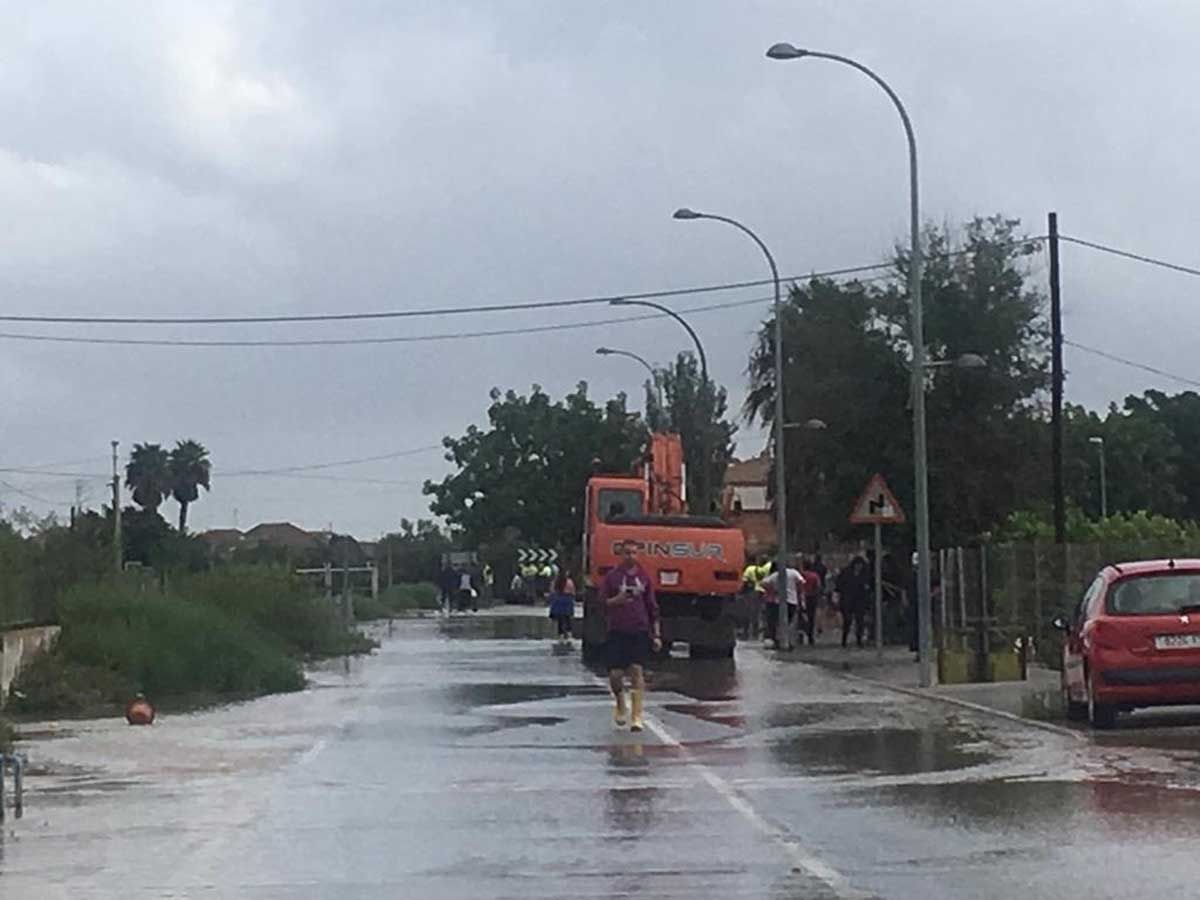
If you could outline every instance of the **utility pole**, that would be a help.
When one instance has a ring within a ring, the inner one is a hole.
[[[1063,367],[1063,339],[1061,307],[1058,224],[1056,211],[1048,214],[1049,270],[1052,342],[1052,458],[1053,512],[1055,539],[1056,544],[1063,544],[1066,540],[1065,509],[1065,493],[1063,471],[1063,422],[1062,415],[1064,378]]]
[[[114,547],[114,558],[115,572],[119,577],[123,568],[123,557],[121,517],[120,479],[118,469],[118,441],[114,440],[110,442],[112,447],[112,465],[113,469],[112,486],[114,533],[113,539]]]

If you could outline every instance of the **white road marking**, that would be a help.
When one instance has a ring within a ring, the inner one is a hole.
[[[826,863],[805,850],[794,837],[783,828],[764,818],[746,798],[726,780],[700,761],[651,714],[645,714],[644,719],[645,725],[662,743],[677,750],[686,761],[686,765],[692,770],[736,811],[756,830],[785,849],[795,868],[823,883],[843,900],[863,900],[872,896],[851,886],[843,875]]]

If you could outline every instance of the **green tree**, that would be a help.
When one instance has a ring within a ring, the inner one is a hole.
[[[1107,479],[1109,514],[1130,513],[1144,510],[1164,517],[1174,517],[1186,514],[1187,497],[1180,489],[1180,468],[1186,457],[1171,428],[1153,405],[1135,397],[1128,397],[1122,409],[1112,404],[1103,416],[1079,406],[1069,405],[1064,409],[1064,477],[1067,496],[1083,510],[1098,518],[1100,513],[1099,449],[1090,441],[1094,436],[1103,439]]]
[[[736,426],[726,419],[727,407],[726,390],[711,383],[705,385],[695,356],[689,352],[680,352],[672,367],[655,370],[655,385],[647,381],[646,388],[647,423],[652,431],[668,431],[678,433],[681,437],[687,471],[687,492],[692,513],[706,513],[712,511],[719,494],[725,471],[733,455]],[[707,473],[708,497],[703,496],[701,488],[703,481],[701,474],[705,469]],[[665,408],[659,408],[656,388],[661,388]]]
[[[198,499],[200,487],[210,490],[211,464],[207,449],[196,441],[191,439],[178,442],[170,453],[169,462],[170,475],[172,484],[171,493],[179,505],[179,530],[182,535],[186,533],[187,517],[189,506]]]
[[[133,491],[133,501],[146,510],[155,513],[167,495],[171,493],[173,484],[170,455],[161,445],[154,443],[139,443],[134,445],[126,469],[126,485]]]
[[[387,534],[379,541],[376,554],[377,564],[387,567],[389,557],[393,580],[401,582],[437,581],[441,566],[442,554],[453,548],[453,542],[433,520],[420,519],[415,522],[407,519],[401,519],[399,531]]]
[[[876,308],[877,294],[858,282],[841,284],[823,278],[791,286],[783,312],[784,380],[785,421],[799,427],[815,418],[827,426],[819,432],[802,427],[785,428],[785,462],[791,545],[814,543],[829,533],[848,533],[847,517],[850,505],[874,472],[882,472],[900,493],[912,482],[905,360],[879,322]],[[772,427],[775,419],[774,317],[763,323],[749,360],[750,389],[744,409],[747,419]],[[774,495],[774,473],[768,483]]]
[[[508,528],[515,528],[523,540],[548,547],[575,547],[582,533],[582,504],[587,480],[595,465],[605,471],[628,472],[645,447],[646,429],[638,416],[628,413],[624,394],[599,407],[588,396],[586,383],[581,382],[574,391],[556,403],[535,384],[528,396],[492,389],[486,430],[472,425],[461,438],[445,437],[446,457],[458,470],[439,483],[426,482],[424,492],[432,497],[431,510],[460,532],[469,546],[503,538]]]
[[[969,352],[988,362],[985,371],[964,371],[949,365],[930,369],[923,381],[928,413],[930,503],[935,542],[957,541],[985,530],[1030,499],[1044,495],[1048,487],[1048,433],[1042,408],[1047,380],[1043,297],[1026,286],[1025,259],[1038,245],[1019,236],[1019,222],[996,216],[968,221],[959,239],[944,229],[930,228],[924,232],[928,258],[922,281],[926,307],[925,337],[930,360],[950,362]],[[883,473],[904,504],[911,507],[913,492],[909,322],[909,302],[905,291],[908,258],[900,252],[891,284],[880,287],[815,280],[792,288],[784,315],[786,416],[794,426],[816,417],[829,426],[819,434],[795,427],[787,432],[786,464],[790,526],[794,534],[818,539],[829,531],[848,533],[847,510],[873,471]],[[764,324],[750,358],[751,389],[745,409],[749,418],[773,421],[774,385],[773,319]]]
[[[1130,396],[1125,399],[1125,408],[1131,416],[1150,418],[1169,429],[1178,451],[1171,459],[1174,475],[1172,482],[1179,495],[1177,499],[1179,514],[1188,519],[1200,521],[1200,394],[1189,390],[1171,396],[1159,390],[1147,390],[1141,398]]]

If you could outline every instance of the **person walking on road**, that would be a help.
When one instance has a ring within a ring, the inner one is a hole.
[[[837,578],[837,592],[842,621],[842,648],[847,647],[849,635],[853,627],[857,646],[862,648],[865,630],[865,620],[871,587],[871,580],[867,570],[867,562],[860,556],[855,556],[846,568],[842,569]]]
[[[557,624],[557,634],[559,641],[569,645],[572,637],[572,625],[575,609],[575,593],[573,581],[563,571],[556,579],[550,595],[549,617]]]
[[[608,632],[605,644],[605,654],[610,686],[615,699],[614,722],[619,727],[625,726],[626,718],[625,680],[627,673],[631,683],[630,726],[633,731],[641,731],[643,726],[644,690],[644,667],[652,650],[658,653],[662,649],[660,617],[652,580],[636,558],[637,542],[627,541],[621,545],[621,562],[606,575],[600,590],[606,613]]]

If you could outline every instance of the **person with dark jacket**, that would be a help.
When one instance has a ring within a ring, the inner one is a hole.
[[[850,630],[854,628],[857,647],[862,648],[865,630],[865,620],[869,599],[871,584],[866,562],[861,556],[855,556],[848,565],[838,575],[836,586],[842,622],[842,646],[847,647]]]

